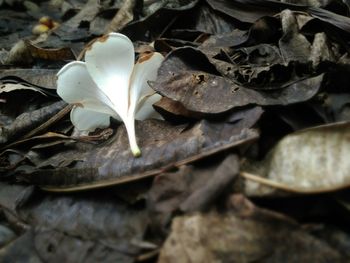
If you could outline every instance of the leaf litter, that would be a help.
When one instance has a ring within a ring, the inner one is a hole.
[[[145,1],[16,1],[0,0],[0,179],[0,261],[7,262],[287,262],[349,262],[348,190],[349,186],[349,123],[350,119],[349,56],[350,8],[346,1],[331,0],[327,1],[193,0]],[[125,126],[113,118],[109,127],[85,134],[74,129],[67,114],[72,106],[64,103],[56,93],[56,73],[68,62],[81,59],[89,46],[97,38],[112,31],[121,32],[133,41],[137,58],[145,52],[159,52],[166,57],[158,71],[158,78],[147,85],[163,98],[152,106],[165,120],[136,121],[136,134],[143,155],[137,159],[130,154]]]

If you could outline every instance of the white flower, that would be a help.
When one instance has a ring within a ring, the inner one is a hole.
[[[128,135],[131,150],[134,156],[139,156],[141,153],[136,141],[135,128],[134,123],[136,118],[142,120],[151,117],[155,117],[156,113],[151,105],[160,99],[160,95],[156,94],[148,85],[148,81],[154,81],[157,75],[157,71],[163,59],[162,55],[156,52],[140,57],[136,64],[134,65],[135,54],[133,45],[130,39],[124,35],[117,33],[110,33],[94,42],[85,53],[85,62],[74,61],[66,65],[58,72],[57,87],[57,92],[62,99],[69,103],[76,104],[71,113],[71,121],[77,129],[82,130],[92,131],[99,127],[108,127],[111,116],[124,122]]]

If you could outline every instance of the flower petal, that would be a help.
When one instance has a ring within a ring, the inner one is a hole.
[[[134,65],[134,48],[131,40],[124,35],[117,33],[111,33],[93,43],[90,49],[86,51],[85,58],[87,69],[94,81],[97,85],[113,103],[113,107],[124,121],[127,117],[127,114],[129,102],[129,81]]]
[[[130,102],[129,114],[134,114],[137,110],[137,106],[141,98],[148,95],[154,93],[154,90],[149,86],[148,81],[152,81],[156,80],[157,76],[157,72],[164,58],[159,52],[153,52],[155,53],[148,54],[140,58],[134,67],[133,73],[131,79]],[[154,108],[153,107],[148,107],[149,110]]]
[[[138,109],[136,115],[136,119],[139,120],[143,120],[151,118],[158,119],[163,119],[160,114],[156,111],[154,110],[153,105],[155,103],[161,99],[163,97],[162,96],[158,94],[154,94],[145,99],[143,103],[138,106]]]
[[[58,72],[57,77],[57,92],[60,97],[68,103],[79,104],[83,106],[87,110],[95,111],[108,114],[117,118],[116,114],[112,108],[113,104],[105,94],[99,90],[94,82],[91,78],[87,70],[84,62],[75,61],[67,64]]]
[[[109,126],[110,124],[110,115],[94,111],[89,110],[79,107],[76,106],[71,110],[70,117],[73,124],[78,130],[85,131],[93,131],[97,128],[105,128]]]

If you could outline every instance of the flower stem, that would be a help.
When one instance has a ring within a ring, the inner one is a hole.
[[[135,156],[133,157],[137,157],[141,156],[141,151],[137,144],[136,136],[135,131],[135,121],[133,117],[128,117],[124,122],[127,132],[130,146],[132,153]]]

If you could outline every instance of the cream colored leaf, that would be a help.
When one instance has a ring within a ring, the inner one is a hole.
[[[254,163],[248,163],[242,170],[242,175],[248,179],[247,184],[247,194],[251,195],[272,194],[267,192],[263,193],[259,190],[258,184],[295,192],[310,193],[330,191],[350,186],[350,122],[321,126],[300,131],[289,135],[282,139],[272,151],[267,156],[262,162]],[[254,188],[252,184],[256,184]]]

